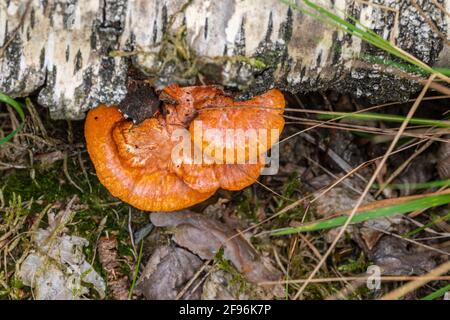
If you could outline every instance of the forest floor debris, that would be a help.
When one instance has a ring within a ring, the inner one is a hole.
[[[346,179],[336,186],[331,185],[351,169],[383,154],[386,149],[386,135],[394,126],[376,121],[359,123],[367,128],[366,133],[349,126],[349,121],[337,121],[310,130],[311,113],[288,121],[280,146],[280,169],[278,175],[261,177],[259,182],[240,192],[220,191],[206,203],[193,207],[191,213],[169,222],[171,216],[163,216],[167,221],[152,221],[164,227],[153,227],[148,213],[134,209],[112,197],[100,184],[88,159],[84,145],[82,122],[51,121],[47,111],[27,102],[28,114],[23,131],[0,147],[0,299],[56,298],[52,293],[39,292],[29,278],[33,271],[28,267],[41,261],[42,251],[54,260],[61,257],[40,242],[52,234],[57,248],[66,248],[72,255],[64,256],[80,269],[71,272],[76,294],[71,289],[70,298],[101,299],[105,291],[105,299],[128,299],[136,268],[140,277],[132,298],[223,299],[274,298],[252,282],[259,276],[267,274],[263,267],[255,278],[236,260],[237,256],[251,252],[268,259],[279,272],[269,272],[268,277],[282,288],[278,299],[291,299],[298,291],[302,283],[293,281],[307,278],[328,248],[335,229],[296,234],[282,237],[268,236],[268,231],[323,219],[341,210],[351,208],[373,171],[373,162],[361,167],[356,178]],[[386,275],[415,276],[425,274],[448,260],[449,208],[442,206],[408,215],[353,225],[318,272],[316,281],[310,283],[303,294],[304,299],[344,298],[351,299],[375,299],[403,285],[405,281],[383,281],[379,290],[368,289],[365,281],[350,280],[365,275],[370,266],[380,266]],[[403,189],[388,187],[377,196],[378,189],[371,190],[371,201],[438,191],[436,187],[417,189],[413,185],[448,178],[446,150],[441,140],[447,137],[437,132],[434,141],[419,155],[413,156],[428,137],[405,135],[401,141],[404,151],[392,155],[376,182],[381,185],[395,175],[392,183],[406,185]],[[361,110],[366,104],[330,93],[328,101],[336,111]],[[420,117],[435,117],[447,111],[448,99],[427,101],[427,107],[418,111]],[[445,281],[432,281],[406,295],[407,299],[422,298],[445,287]],[[0,136],[10,131],[18,122],[13,113],[0,109]],[[315,109],[323,108],[323,98],[318,93],[301,96],[303,103]],[[61,271],[60,283],[69,281],[66,276],[69,265],[52,264],[46,266]],[[391,114],[406,114],[408,103],[389,106]],[[233,249],[223,241],[238,233],[240,244],[232,243]],[[199,248],[194,240],[200,235],[211,246]],[[215,241],[211,234],[219,224],[224,231]],[[139,255],[137,247],[144,240],[142,263],[138,265]],[[61,211],[71,217],[62,223],[56,218]],[[87,285],[85,277],[88,273],[93,277],[94,287]],[[167,287],[154,286],[162,276]],[[199,219],[180,222],[202,212]],[[396,170],[408,160],[407,164],[397,175]],[[296,105],[296,99],[290,96],[290,106]],[[232,252],[238,248],[242,251],[238,254]],[[307,135],[298,133],[307,129]],[[57,226],[58,232],[51,232]]]

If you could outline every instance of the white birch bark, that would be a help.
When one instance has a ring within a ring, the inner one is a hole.
[[[101,102],[111,104],[118,103],[126,94],[126,74],[130,63],[147,72],[158,87],[173,82],[184,84],[194,83],[197,79],[236,88],[247,94],[257,93],[272,87],[278,87],[292,92],[335,89],[367,97],[374,101],[404,99],[417,89],[417,85],[373,68],[360,68],[355,65],[355,55],[381,55],[355,37],[325,25],[277,0],[31,0],[29,4],[27,0],[0,0],[0,91],[18,98],[37,92],[39,102],[49,108],[53,118],[79,119],[83,117],[85,111]],[[399,10],[399,28],[394,36],[399,46],[429,64],[445,63],[449,57],[445,40],[449,26],[449,15],[441,10],[437,5],[450,9],[450,0],[415,0],[428,17],[428,21],[414,7],[409,0],[374,0],[379,4]],[[334,5],[341,16],[348,13],[387,39],[393,34],[395,12],[349,0],[334,0]],[[191,53],[189,60],[171,55],[173,46],[167,45],[167,37],[178,32],[185,27],[185,43],[180,48]],[[110,57],[109,53],[115,50],[136,53],[129,57],[120,56]],[[326,7],[331,8],[331,1],[315,0]],[[430,26],[430,19],[435,27]]]

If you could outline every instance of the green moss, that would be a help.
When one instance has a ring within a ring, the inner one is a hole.
[[[228,260],[224,258],[224,250],[225,249],[221,248],[214,258],[215,266],[219,269],[224,271],[230,274],[232,278],[229,284],[229,288],[236,285],[238,288],[238,294],[244,293],[248,289],[250,285],[247,281],[234,267]]]
[[[18,194],[24,199],[28,199],[32,198],[37,199],[42,197],[51,202],[57,199],[64,198],[74,193],[75,191],[73,187],[61,185],[61,180],[63,176],[62,166],[56,166],[48,170],[42,170],[36,168],[35,178],[33,180],[28,170],[18,170],[6,177],[3,190],[5,198],[10,198],[14,194]]]
[[[350,257],[344,261],[338,266],[338,270],[342,272],[355,273],[361,273],[366,271],[368,266],[368,262],[363,253],[362,251],[359,256],[355,259],[354,257]]]
[[[61,203],[62,209],[75,194],[80,200],[75,202],[73,208],[76,212],[71,220],[67,225],[68,233],[83,237],[89,241],[89,245],[84,248],[87,261],[93,261],[93,267],[102,274],[102,267],[97,259],[94,260],[97,242],[100,236],[107,234],[115,234],[119,243],[118,254],[121,258],[123,273],[131,276],[132,271],[125,260],[134,261],[133,249],[129,241],[128,220],[129,205],[119,201],[111,196],[107,190],[101,185],[95,175],[88,174],[89,181],[85,178],[79,165],[78,161],[68,161],[68,172],[71,178],[83,191],[82,192],[69,182],[64,172],[62,161],[58,161],[46,167],[36,166],[33,179],[29,170],[14,170],[8,175],[0,178],[0,182],[6,207],[0,211],[5,221],[14,220],[19,216],[38,215],[46,206]],[[0,298],[15,298],[19,289],[26,293],[27,291],[20,286],[17,288],[15,280],[10,278],[5,290],[0,284]],[[24,234],[20,244],[16,249],[18,257],[29,244],[28,235]],[[135,224],[134,217],[141,222],[146,220],[147,214],[134,210],[132,217]],[[24,231],[31,226],[26,222],[19,232]],[[40,226],[45,228],[46,216]],[[88,172],[92,174],[93,168],[87,168]],[[10,265],[9,270],[13,269],[15,265]],[[31,206],[25,205],[32,202]]]
[[[256,222],[257,218],[256,214],[259,206],[258,199],[254,194],[252,187],[247,187],[249,188],[244,189],[238,198],[236,204],[236,208],[238,215],[244,219],[250,220]]]
[[[295,171],[289,178],[284,185],[281,193],[282,197],[274,197],[275,207],[275,213],[283,209],[297,200],[296,192],[300,186],[300,181],[297,173]],[[283,227],[287,225],[291,220],[302,219],[305,212],[303,207],[299,205],[274,219],[273,228]]]
[[[255,56],[255,60],[257,60],[261,62],[264,66],[276,66],[279,61],[281,60],[280,57],[283,53],[282,50],[271,50],[266,48],[265,50],[261,50],[261,52]]]

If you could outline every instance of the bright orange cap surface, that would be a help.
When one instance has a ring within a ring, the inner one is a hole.
[[[259,153],[266,152],[278,138],[284,124],[282,116],[284,105],[284,98],[280,91],[273,90],[245,102],[235,102],[224,94],[220,88],[211,86],[181,88],[176,85],[172,85],[163,90],[160,97],[165,102],[164,107],[166,111],[164,115],[158,112],[151,118],[147,119],[138,125],[134,125],[131,120],[126,120],[116,106],[109,107],[102,105],[88,112],[85,124],[85,135],[88,151],[100,181],[114,196],[141,210],[150,211],[168,211],[179,210],[201,202],[209,197],[219,188],[230,190],[240,190],[254,183],[257,179],[263,166],[263,159],[241,164],[233,163],[223,164],[213,160],[217,155],[207,150],[209,142],[207,137],[191,145],[192,154],[183,158],[192,160],[195,149],[205,154],[204,159],[208,158],[211,162],[194,163],[185,161],[181,163],[173,161],[172,153],[180,140],[172,139],[172,134],[178,129],[191,129],[194,120],[201,120],[204,129],[212,128],[217,130],[236,129],[277,129],[278,135],[267,142],[257,141]],[[236,151],[239,147],[247,150],[249,146],[245,145],[233,147],[223,145],[223,152]]]
[[[218,159],[234,159],[235,163],[240,163],[239,159],[249,160],[254,155],[259,155],[270,149],[273,144],[277,142],[284,126],[284,118],[280,115],[284,112],[285,102],[283,94],[278,89],[272,89],[265,93],[250,100],[244,101],[234,101],[230,97],[218,96],[208,102],[208,106],[203,106],[195,120],[191,122],[189,130],[193,138],[194,137],[196,125],[201,123],[201,138],[194,141],[198,148],[202,148],[211,157]],[[227,138],[234,143],[226,143]],[[256,148],[258,152],[252,152],[252,148]],[[227,132],[233,132],[227,136]]]

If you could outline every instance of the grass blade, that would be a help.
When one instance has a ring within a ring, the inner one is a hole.
[[[415,229],[402,235],[404,237],[408,238],[426,229],[431,227],[436,224],[440,222],[444,222],[450,219],[450,213],[448,213],[448,214],[434,218],[431,222],[426,224],[421,227]]]
[[[369,112],[354,113],[338,112],[329,112],[317,115],[319,119],[337,119],[335,118],[343,119],[348,118],[358,120],[376,120],[381,121],[401,123],[405,120],[405,116],[396,115],[375,113]],[[450,121],[436,120],[432,119],[416,118],[412,118],[408,121],[412,124],[419,125],[425,125],[438,127],[443,128],[450,128]]]
[[[433,300],[437,298],[438,298],[443,295],[448,291],[450,291],[450,284],[446,286],[445,286],[430,294],[422,298],[421,300]]]
[[[21,106],[17,101],[4,94],[0,92],[0,102],[6,103],[7,104],[13,108],[14,108],[18,115],[19,115],[21,122],[18,128],[4,137],[0,139],[0,145],[1,145],[13,138],[15,135],[21,131],[24,125],[25,115]]]
[[[129,301],[132,297],[137,280],[139,273],[141,262],[142,257],[143,253],[144,240],[141,240],[140,251],[139,249],[138,259],[136,265],[135,271],[133,279],[128,295],[128,296]]]
[[[444,180],[440,180],[428,182],[415,183],[393,184],[389,184],[384,187],[386,188],[398,190],[406,190],[404,189],[413,190],[424,189],[440,187],[446,187],[450,186],[450,179],[446,179]],[[377,184],[373,184],[373,188],[379,189],[380,186]]]
[[[450,189],[443,192],[431,194],[417,197],[417,196],[385,200],[376,202],[361,209],[352,219],[351,224],[357,223],[373,219],[388,217],[396,215],[408,213],[417,210],[421,210],[450,203]],[[295,227],[286,228],[272,231],[271,234],[276,236],[285,235],[302,232],[315,231],[342,226],[348,218],[347,214],[340,216]],[[377,207],[381,204],[394,202],[385,206]],[[376,207],[374,209],[374,203]]]

